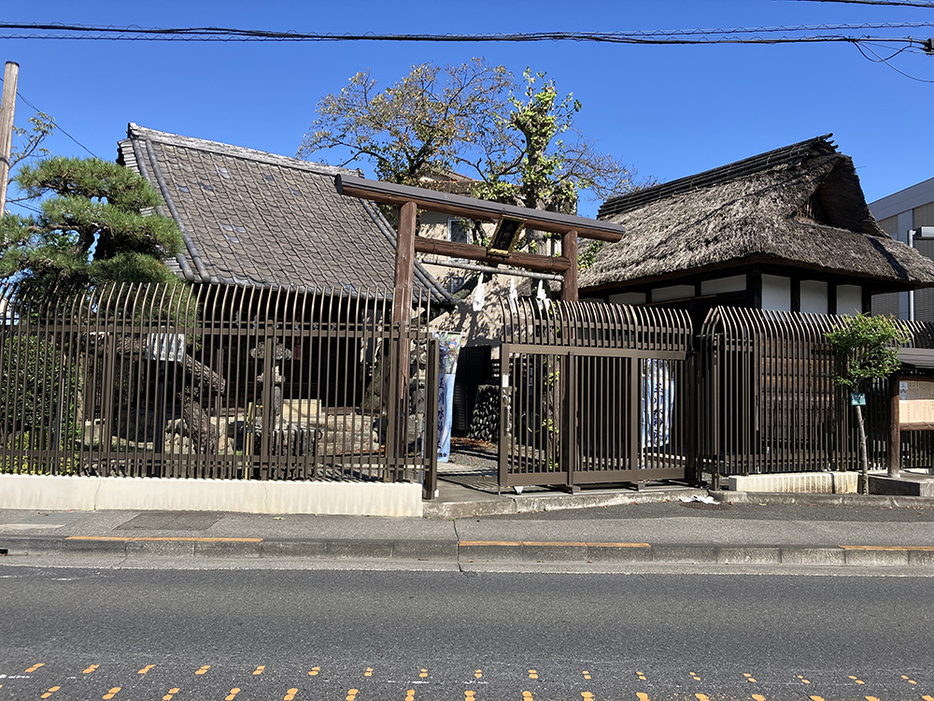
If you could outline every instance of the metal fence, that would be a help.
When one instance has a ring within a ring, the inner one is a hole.
[[[536,300],[522,299],[511,305],[503,303],[504,341],[501,349],[502,387],[499,481],[502,486],[555,485],[576,489],[585,484],[637,483],[653,479],[693,479],[693,447],[694,385],[689,357],[693,338],[690,320],[685,312],[638,307],[582,303],[554,303],[540,307]]]
[[[235,479],[306,479],[420,481],[436,463],[436,424],[436,392],[437,350],[428,333],[429,300],[417,299],[410,325],[391,324],[388,297],[379,291],[329,293],[216,285],[122,285],[47,296],[48,302],[29,299],[20,286],[0,287],[0,383],[0,472]]]
[[[715,483],[719,475],[741,475],[832,470],[854,470],[859,468],[859,437],[849,392],[831,382],[836,355],[824,335],[840,323],[841,317],[720,307],[711,310],[699,334],[698,386],[699,390],[699,458],[702,468],[712,473]],[[885,466],[889,420],[889,401],[884,383],[877,383],[867,394],[866,421],[871,465],[879,469]],[[934,458],[934,431],[914,431],[902,433],[902,463],[904,467],[929,466]],[[919,323],[904,323],[915,347],[934,347],[934,327]]]

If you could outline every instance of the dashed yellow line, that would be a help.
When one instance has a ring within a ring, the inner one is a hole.
[[[45,663],[37,663],[26,669],[24,673],[30,673],[34,672],[40,668],[46,665],[43,664]]]
[[[934,697],[933,697],[929,695],[923,695],[922,697],[923,701],[934,701]]]
[[[534,699],[532,693],[528,691],[523,691],[522,693],[523,701],[534,701]]]
[[[753,694],[752,697],[753,701],[766,701],[766,697],[762,695],[757,694]]]
[[[154,668],[156,665],[152,664],[146,666],[138,671],[138,674],[143,675],[147,674],[150,670]]]
[[[701,680],[699,676],[694,672],[689,672],[689,674],[694,680],[699,681]]]
[[[751,683],[755,683],[756,679],[749,673],[743,673],[744,678],[745,677],[747,682]]]
[[[591,679],[591,675],[589,671],[585,670],[582,673],[585,680],[589,680]]]
[[[649,701],[649,695],[643,692],[638,692],[637,695],[637,699],[640,701]]]
[[[810,701],[824,701],[824,699],[822,697],[818,696],[809,696]]]
[[[263,538],[234,538],[212,537],[127,537],[101,536],[67,536],[65,540],[88,541],[121,542],[223,542],[254,543],[262,542]]]
[[[373,668],[369,667],[365,669],[364,676],[367,677],[372,677],[373,673]]]
[[[639,680],[643,681],[647,681],[647,679],[644,673],[640,671],[637,671],[636,674]]]
[[[62,687],[58,686],[54,686],[50,688],[49,687],[48,691],[41,695],[40,699],[46,699],[50,697],[54,693],[58,691]]]
[[[797,678],[804,684],[810,684],[811,682],[807,679],[805,678],[801,675],[797,675]]]
[[[283,697],[283,701],[294,701],[295,697],[298,692],[298,688],[290,688],[287,692],[285,696]]]
[[[255,676],[261,675],[264,671],[266,666],[262,665],[261,666],[257,666],[255,670],[253,671],[252,675]]]
[[[709,701],[709,697],[704,694],[699,693],[695,693],[695,698],[699,701]]]
[[[414,701],[415,697],[415,690],[413,689],[407,689],[406,694],[405,701]]]
[[[474,677],[477,679],[481,679],[483,675],[482,670],[478,669],[476,671],[475,669]]]
[[[348,690],[348,693],[346,697],[346,701],[355,701],[356,697],[360,690],[357,689],[353,688]]]
[[[83,670],[82,674],[90,674],[94,672],[94,671],[98,669],[99,665],[90,665],[89,667],[84,670]]]
[[[233,701],[242,689],[236,687],[231,689],[230,693],[225,697],[225,701]]]
[[[317,676],[320,672],[320,666],[315,666],[317,667],[313,667],[311,671],[309,671],[308,676]]]
[[[880,701],[877,697],[871,696],[867,696],[865,697],[866,701]]]
[[[901,675],[901,678],[907,682],[908,683],[913,685],[917,685],[917,682],[906,675]]]
[[[529,669],[528,671],[528,675],[529,679],[538,679],[539,677],[537,670],[533,669]]]
[[[207,673],[211,666],[209,665],[203,665],[203,666],[196,671],[195,670],[195,675],[203,675]]]
[[[419,677],[422,678],[427,678],[428,676],[428,670],[424,668],[420,669]]]
[[[591,692],[585,691],[586,692],[581,692],[581,695],[584,700],[585,701],[594,701],[595,698]]]
[[[853,675],[849,675],[849,678],[854,681],[857,685],[863,685],[866,683],[857,677]]]
[[[167,694],[162,697],[162,701],[172,701],[175,694],[179,693],[180,689],[176,687],[169,690]]]
[[[122,687],[113,687],[101,698],[105,701],[108,701],[116,696],[120,691]]]

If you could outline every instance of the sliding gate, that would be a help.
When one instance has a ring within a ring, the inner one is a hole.
[[[692,326],[686,312],[593,303],[555,303],[539,306],[537,300],[521,300],[504,309],[504,333],[501,351],[502,379],[499,469],[500,486],[553,485],[575,490],[584,485],[632,483],[666,479],[695,480],[694,381],[691,371]]]

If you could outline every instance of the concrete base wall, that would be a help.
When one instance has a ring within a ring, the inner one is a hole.
[[[796,473],[765,475],[735,476],[721,479],[721,486],[728,491],[747,492],[780,492],[842,494],[857,493],[859,472],[816,472],[814,473]]]
[[[111,477],[107,478],[2,474],[0,478],[0,509],[84,510],[179,510],[285,514],[328,514],[421,517],[422,513],[421,485],[329,482],[291,482],[129,478]]]

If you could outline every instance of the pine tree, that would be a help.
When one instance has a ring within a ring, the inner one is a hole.
[[[53,157],[21,168],[14,181],[28,198],[41,198],[41,213],[32,218],[6,214],[0,225],[0,277],[20,279],[22,286],[41,294],[61,285],[100,284],[110,282],[178,282],[163,260],[176,254],[183,245],[182,236],[174,221],[151,211],[162,202],[160,195],[143,177],[126,167],[96,159]]]

